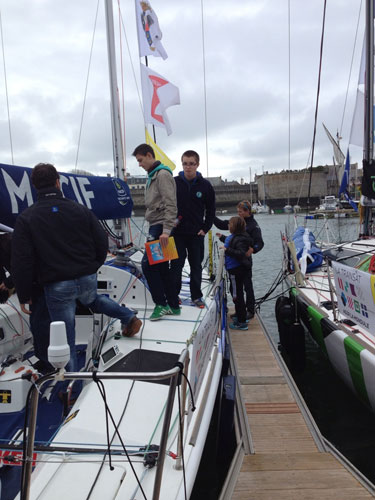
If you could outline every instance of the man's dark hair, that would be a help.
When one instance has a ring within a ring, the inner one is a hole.
[[[186,150],[181,157],[181,162],[184,156],[189,157],[194,157],[197,164],[201,163],[200,162],[200,158],[199,155],[196,151],[192,150]]]
[[[56,186],[56,180],[60,178],[58,173],[56,169],[52,164],[46,163],[38,163],[33,169],[31,175],[31,179],[32,183],[37,190]]]
[[[143,143],[145,144],[140,144],[140,145],[136,147],[132,154],[133,156],[140,155],[145,156],[149,153],[151,154],[153,158],[155,158],[155,154],[153,149],[150,145]]]

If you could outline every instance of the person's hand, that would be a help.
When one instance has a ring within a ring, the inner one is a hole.
[[[30,306],[32,302],[31,301],[31,300],[25,303],[21,304],[20,305],[22,312],[23,312],[28,315],[32,314],[31,313],[30,309],[25,306],[28,305]]]
[[[164,248],[168,245],[169,235],[165,233],[162,233],[159,237],[159,241],[162,248]]]
[[[252,247],[249,247],[248,251],[245,253],[246,257],[250,257],[254,251]]]
[[[201,229],[197,234],[199,236],[205,236],[205,232]]]
[[[216,235],[219,239],[222,235],[221,233],[216,233]]]
[[[3,282],[0,284],[0,290],[8,290],[8,289]]]

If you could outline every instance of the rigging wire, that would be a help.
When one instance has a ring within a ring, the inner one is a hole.
[[[9,99],[8,90],[7,77],[5,57],[4,39],[3,34],[3,30],[1,10],[0,8],[0,22],[1,42],[2,46],[3,64],[4,76],[5,84],[5,88],[7,107],[8,123],[8,127],[10,143],[12,163],[14,165],[13,143],[12,136],[11,123],[10,116]]]
[[[205,42],[204,19],[204,15],[203,0],[201,0],[201,16],[202,38],[202,49],[203,69],[203,73],[204,95],[204,109],[205,131],[206,155],[206,161],[207,177],[209,176],[208,159],[208,136],[207,113],[207,106],[206,71],[206,65],[205,60],[206,62],[205,49]]]
[[[140,106],[142,112],[142,116],[145,117],[144,109],[143,107],[141,95],[139,89],[139,84],[138,86],[133,62],[130,49],[123,19],[121,11],[120,13],[121,23],[123,28],[124,36],[126,43],[127,48],[129,57],[134,80],[135,81],[136,89]]]
[[[355,36],[350,67],[349,75],[348,80],[344,105],[342,118],[340,127],[340,131],[339,135],[341,136],[342,135],[342,131],[344,119],[345,115],[350,83],[354,57],[358,37],[358,33],[361,14],[362,6],[362,0],[360,2],[358,17]]]
[[[312,144],[311,161],[310,169],[309,182],[307,202],[307,211],[309,214],[310,202],[311,185],[312,177],[312,171],[314,158],[315,144],[317,123],[317,119],[318,113],[320,92],[321,74],[322,67],[323,51],[324,40],[325,26],[326,8],[327,0],[324,0],[323,16],[322,27],[321,39],[320,52],[319,69],[318,76],[318,85],[317,90],[315,112],[314,125],[313,140]]]
[[[99,0],[97,2],[95,18],[92,38],[90,51],[88,68],[87,73],[82,110],[80,126],[79,133],[77,148],[76,158],[75,163],[75,171],[77,171],[78,160],[81,140],[82,131],[86,102],[88,86],[92,58],[94,42],[96,30],[96,26],[98,17],[99,4]]]

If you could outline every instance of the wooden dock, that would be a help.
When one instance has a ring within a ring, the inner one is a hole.
[[[226,492],[219,498],[237,500],[267,500],[271,499],[286,500],[323,500],[369,499],[374,497],[372,485],[327,447],[315,425],[311,423],[310,415],[300,398],[298,391],[289,378],[282,361],[278,361],[278,354],[265,333],[258,319],[254,318],[250,323],[248,331],[230,331],[230,339],[234,361],[234,368],[239,382],[238,389],[240,398],[239,411],[242,415],[242,433],[244,437],[241,455],[227,479]]]

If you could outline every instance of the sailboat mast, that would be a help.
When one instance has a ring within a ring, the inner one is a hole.
[[[107,46],[109,70],[111,103],[112,132],[113,138],[114,170],[115,177],[125,179],[125,172],[124,155],[121,128],[121,123],[117,82],[116,59],[114,36],[113,7],[112,0],[105,0],[106,29],[107,39]]]
[[[374,9],[373,0],[366,0],[366,50],[365,81],[364,132],[363,168],[361,208],[360,238],[368,238],[373,231],[372,209],[374,196],[374,189],[369,186],[368,179],[372,177],[374,168],[373,161],[373,145],[374,135],[373,131],[374,119],[373,115],[374,95]]]
[[[374,4],[373,0],[367,0],[366,5],[366,64],[365,87],[365,123],[364,146],[364,159],[370,162],[373,158],[373,142],[374,138],[373,127],[374,121],[373,117],[374,95]]]
[[[266,204],[266,196],[265,183],[264,170],[264,166],[262,166],[262,171],[263,187],[263,194],[264,198],[263,205],[265,208]]]

